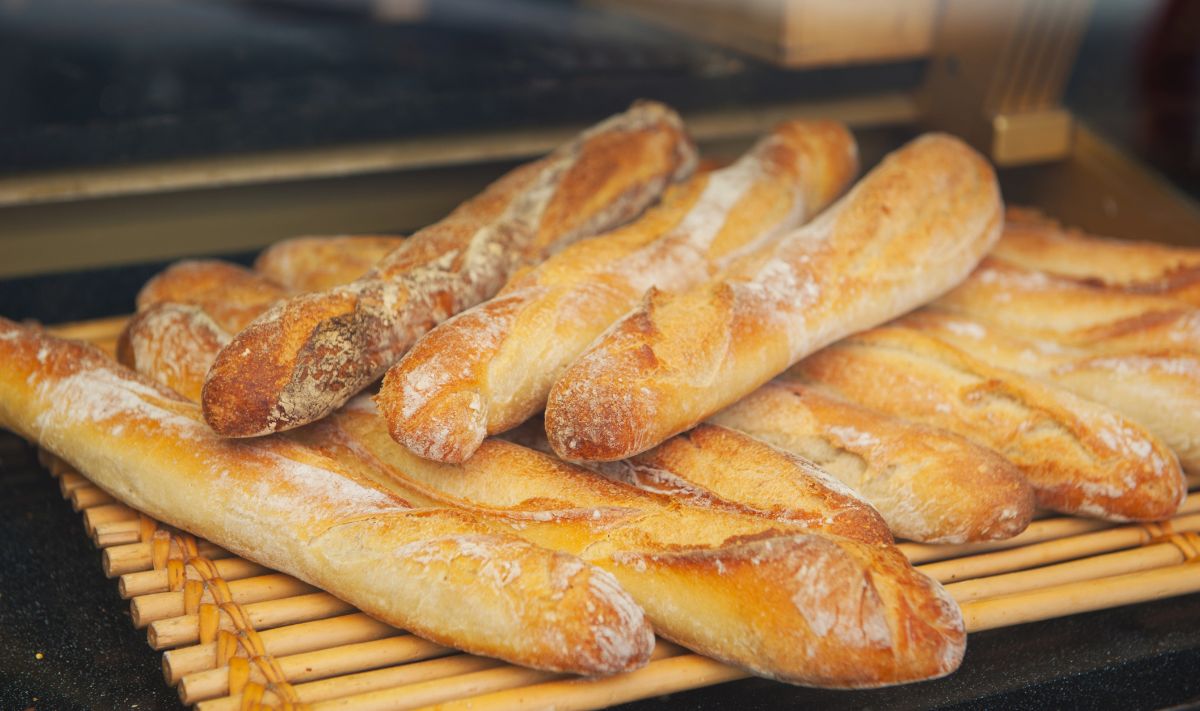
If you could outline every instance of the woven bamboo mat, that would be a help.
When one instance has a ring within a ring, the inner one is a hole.
[[[409,709],[435,705],[481,709],[590,709],[744,678],[746,673],[660,640],[649,665],[632,673],[594,680],[531,670],[436,645],[376,621],[343,602],[296,579],[236,557],[214,545],[161,524],[121,504],[57,458],[41,457],[72,506],[83,515],[85,530],[101,550],[105,575],[117,579],[121,597],[130,600],[132,621],[163,654],[163,673],[185,703],[210,711],[266,707],[328,709]],[[1043,518],[1032,523],[1024,533],[1008,541],[952,546],[904,543],[900,548],[922,571],[943,582],[960,605],[969,631],[980,631],[1200,591],[1200,491],[1193,491],[1177,515],[1166,523],[1121,525],[1070,517]],[[111,351],[121,319],[55,328],[60,335],[88,338]],[[1192,476],[1188,484],[1200,489],[1200,477]]]

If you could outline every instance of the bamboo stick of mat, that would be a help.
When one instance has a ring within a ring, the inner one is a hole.
[[[376,620],[360,612],[335,617],[283,626],[261,631],[258,635],[266,654],[276,658],[404,635],[403,631]],[[218,659],[218,646],[215,641],[166,651],[163,655],[163,672],[168,684],[175,685],[188,675],[224,666]]]
[[[404,665],[433,658],[459,654],[458,650],[440,645],[409,634],[404,634],[393,637],[347,645],[324,648],[294,655],[275,657],[284,676],[291,684],[331,678],[341,678],[349,674],[398,665]],[[179,695],[185,705],[229,695],[229,674],[228,668],[222,667],[189,674],[179,681]],[[258,667],[251,665],[248,680],[260,684],[266,684],[267,680]]]
[[[212,591],[205,589],[198,581],[184,590],[153,593],[137,597],[131,601],[131,615],[135,628],[141,629],[153,622],[186,615],[200,603],[214,603]],[[271,573],[226,583],[230,600],[241,605],[282,599],[317,592],[315,587],[282,573]]]
[[[46,328],[47,332],[62,338],[92,341],[101,340],[116,340],[131,317],[128,314],[86,321],[57,324]]]
[[[1200,552],[1200,545],[1196,540],[1196,534],[1191,533],[1183,546],[1177,541],[1166,541],[1103,555],[1098,555],[1047,566],[947,584],[946,590],[960,603],[1034,590],[1050,586],[1114,576],[1175,565],[1185,562],[1197,554],[1185,550],[1186,544]]]
[[[317,592],[308,594],[244,605],[242,608],[251,627],[258,630],[337,616],[355,610],[353,606],[325,592]],[[201,627],[206,610],[213,610],[217,617],[215,624],[217,630],[234,631],[235,627],[227,612],[215,606],[202,607],[200,614],[188,615],[154,621],[147,627],[147,640],[152,648],[158,650],[194,644],[201,640]]]
[[[1023,547],[917,566],[918,570],[944,583],[1005,573],[1143,545],[1172,532],[1200,531],[1200,514],[1185,514],[1162,524],[1130,525],[1044,542]]]
[[[151,570],[153,562],[153,551],[151,542],[139,542],[128,544],[111,546],[102,550],[102,565],[105,575],[110,578],[129,573]],[[213,560],[231,558],[232,554],[206,541],[198,541],[197,551],[200,556]],[[172,541],[170,547],[170,556],[177,557],[181,555],[176,542]]]
[[[139,596],[170,591],[170,573],[165,569],[153,569],[123,574],[118,579],[118,590],[122,599],[130,599]],[[274,572],[264,566],[239,558],[232,557],[214,561],[213,565],[217,576],[226,581],[234,581]],[[187,580],[200,580],[201,578],[193,566],[187,564],[184,568],[184,575]]]

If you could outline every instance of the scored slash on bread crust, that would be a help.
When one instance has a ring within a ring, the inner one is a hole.
[[[713,417],[710,422],[733,428],[812,461],[856,491],[877,508],[897,535],[914,541],[952,543],[1012,538],[1026,528],[1034,513],[1034,493],[1017,467],[997,453],[943,429],[890,417],[798,383],[773,381]]]
[[[1044,383],[988,365],[939,340],[907,328],[880,328],[854,335],[807,358],[788,371],[784,377],[827,388],[860,405],[949,430],[997,451],[1018,466],[1033,486],[1041,506],[1066,513],[1075,513],[1113,520],[1161,520],[1175,513],[1186,494],[1186,484],[1175,454],[1141,426],[1110,409]]]
[[[1085,398],[1115,409],[1146,427],[1174,451],[1187,471],[1200,471],[1200,353],[1183,348],[1139,350],[1128,350],[1120,343],[1096,341],[1091,348],[1066,345],[1029,336],[1022,336],[966,318],[932,310],[922,310],[908,315],[895,323],[932,336],[992,365],[1050,381]]]
[[[553,387],[546,408],[547,433],[554,450],[568,460],[616,460],[637,454],[692,426],[749,393],[805,355],[852,332],[889,320],[945,292],[969,273],[999,235],[1003,207],[994,173],[988,162],[956,138],[931,133],[894,152],[816,220],[737,262],[722,280],[674,295],[651,289],[641,307],[620,320],[571,365]]]
[[[234,437],[256,436],[300,426],[328,414],[379,377],[425,332],[441,321],[494,295],[515,270],[572,242],[627,222],[658,198],[667,185],[691,173],[697,157],[677,115],[662,104],[639,102],[626,112],[597,125],[547,157],[515,169],[441,221],[414,234],[361,279],[329,290],[301,295],[277,304],[237,335],[215,360],[202,393],[205,418],[217,433]]]
[[[0,425],[26,436],[88,474],[90,480],[125,503],[164,522],[203,537],[239,555],[298,577],[358,606],[368,614],[442,644],[539,668],[587,674],[607,674],[639,667],[649,658],[654,642],[641,610],[607,572],[517,538],[495,523],[460,510],[441,508],[413,509],[408,501],[356,475],[311,449],[279,437],[241,443],[216,436],[204,425],[194,404],[124,368],[90,346],[63,341],[0,319]]]
[[[667,194],[662,203],[628,226],[576,244],[514,278],[497,297],[455,317],[429,332],[387,373],[378,400],[394,438],[420,456],[446,462],[463,462],[487,436],[511,429],[542,410],[553,381],[603,330],[634,306],[648,287],[679,291],[711,278],[732,261],[816,214],[843,191],[857,169],[857,146],[846,127],[830,121],[794,121],[780,124],[732,166],[698,176]]]

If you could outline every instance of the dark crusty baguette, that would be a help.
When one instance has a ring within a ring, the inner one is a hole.
[[[651,290],[642,305],[613,326],[574,363],[553,386],[546,409],[547,434],[555,451],[568,460],[619,460],[647,450],[740,399],[805,355],[847,334],[884,322],[932,299],[963,279],[998,237],[1003,209],[994,173],[984,158],[960,141],[938,133],[921,137],[890,155],[820,217],[734,264],[724,279],[675,295]]]
[[[641,610],[610,575],[572,556],[535,546],[506,532],[504,526],[460,510],[441,508],[414,509],[406,500],[346,470],[336,462],[286,439],[273,438],[250,442],[229,441],[213,434],[201,420],[198,406],[124,368],[94,348],[53,338],[0,318],[0,425],[34,441],[73,465],[117,499],[160,520],[206,538],[235,553],[317,585],[378,618],[444,644],[530,666],[588,674],[606,674],[635,668],[648,660],[653,640]]]
[[[856,170],[856,145],[846,127],[834,122],[793,121],[779,125],[736,163],[715,172],[695,176],[686,186],[668,193],[662,204],[628,226],[573,245],[510,282],[497,297],[456,316],[425,335],[387,374],[378,401],[395,439],[419,455],[444,462],[464,462],[487,435],[509,430],[543,409],[548,392],[559,375],[603,330],[634,306],[649,287],[678,291],[712,278],[725,264],[813,216],[842,192]]]
[[[772,381],[709,419],[712,423],[727,426],[801,456],[834,475],[878,509],[896,535],[915,541],[953,543],[1009,538],[1023,531],[1034,515],[1034,494],[1018,468],[995,452],[943,429],[891,417],[795,382]]]
[[[1051,385],[989,365],[941,341],[911,329],[881,328],[854,335],[800,362],[785,376],[830,389],[858,404],[953,431],[997,451],[1021,468],[1037,493],[1039,504],[1046,508],[1114,520],[1160,520],[1173,515],[1186,495],[1186,487],[1176,455],[1161,441],[1139,425],[1108,408]]]
[[[662,104],[643,102],[591,129],[547,157],[515,169],[441,221],[416,233],[363,277],[347,285],[290,298],[269,310],[237,335],[218,356],[209,373],[202,395],[205,418],[216,432],[229,437],[255,436],[296,427],[323,417],[379,377],[426,331],[451,315],[493,296],[518,267],[540,260],[569,243],[628,222],[659,197],[668,184],[691,173],[696,155],[677,115]]]

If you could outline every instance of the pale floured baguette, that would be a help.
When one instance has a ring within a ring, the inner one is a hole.
[[[800,683],[833,686],[871,686],[941,675],[955,668],[962,652],[961,620],[941,588],[908,567],[892,546],[885,523],[863,501],[804,468],[793,473],[788,516],[763,516],[763,511],[713,496],[691,498],[687,504],[614,483],[540,453],[499,440],[486,440],[476,454],[462,465],[437,464],[417,457],[392,442],[371,401],[363,395],[326,419],[287,435],[414,503],[429,506],[453,506],[490,520],[504,520],[526,540],[587,557],[634,584],[658,632],[699,651],[772,677]],[[867,605],[842,597],[861,584]],[[767,608],[773,594],[791,599],[789,605],[779,609]],[[691,458],[703,468],[713,466],[711,458]]]
[[[362,467],[362,473],[413,498],[422,497],[485,514],[511,516],[523,538],[579,556],[611,572],[645,609],[657,632],[698,652],[749,669],[760,675],[801,684],[845,688],[863,688],[943,675],[958,666],[965,640],[957,607],[937,584],[914,570],[892,544],[883,521],[854,495],[811,478],[806,497],[793,500],[797,516],[773,518],[727,501],[691,498],[684,501],[627,486],[529,449],[498,439],[486,439],[474,456],[460,466],[431,462],[394,445],[368,399],[363,396],[328,418],[291,435],[333,456]]]
[[[637,667],[647,660],[654,641],[640,609],[609,574],[568,555],[538,547],[505,532],[503,527],[463,511],[444,508],[413,509],[405,500],[350,473],[335,462],[284,438],[238,443],[215,436],[201,420],[198,407],[117,364],[95,348],[54,338],[0,319],[0,423],[68,461],[115,498],[164,522],[203,537],[235,553],[317,585],[378,618],[443,644],[529,666],[589,674],[613,673]]]
[[[1053,220],[1029,210],[1009,209],[1003,234],[993,250],[994,256],[1019,267],[1139,292],[1166,296],[1200,306],[1200,249],[1166,245],[1145,241],[1127,241],[1090,235],[1076,229],[1065,228]]]
[[[837,477],[878,509],[896,535],[915,541],[957,543],[1008,538],[1022,532],[1034,515],[1033,491],[1017,467],[993,451],[943,429],[884,415],[799,383],[774,381],[710,418],[710,422],[729,427],[808,459]]]
[[[136,299],[137,311],[143,311],[158,303],[190,304],[199,307],[223,329],[232,333],[239,331],[272,305],[290,294],[287,289],[262,275],[235,264],[219,260],[205,259],[178,261],[148,281],[139,292]]]
[[[1167,446],[1141,426],[1110,409],[1053,386],[1010,371],[990,366],[935,338],[910,329],[882,328],[857,334],[806,359],[787,372],[787,377],[834,390],[838,395],[864,406],[947,429],[997,451],[1019,467],[1036,491],[1039,504],[1045,508],[1115,520],[1161,520],[1174,514],[1187,491],[1177,458]]]
[[[388,254],[402,245],[405,238],[398,236],[372,235],[355,235],[351,236],[309,236],[286,239],[270,245],[259,254],[254,264],[255,271],[294,292],[320,291],[353,281],[369,271]]]
[[[1062,345],[1055,342],[1022,337],[976,321],[935,311],[917,311],[895,323],[935,337],[993,365],[1046,379],[1083,397],[1108,406],[1141,424],[1164,441],[1179,457],[1182,465],[1189,471],[1200,471],[1200,354],[1184,350],[1104,353]]]
[[[229,333],[213,320],[202,307],[191,304],[161,302],[148,307],[132,317],[123,330],[117,343],[116,354],[117,360],[128,367],[152,378],[193,402],[199,403],[205,376],[217,354],[231,339]]]
[[[1013,265],[989,256],[963,283],[935,302],[933,308],[971,318],[1042,339],[1109,351],[1155,348],[1184,348],[1200,351],[1200,314],[1188,304],[1162,295],[1134,293],[1117,288],[1083,282]]]
[[[651,289],[642,306],[614,325],[575,362],[554,385],[546,409],[547,434],[556,452],[571,460],[617,460],[647,450],[740,399],[805,355],[847,334],[884,322],[941,294],[965,277],[998,237],[1003,209],[994,173],[986,161],[961,141],[939,133],[919,138],[887,157],[845,196],[812,222],[734,264],[724,279],[675,295]]]
[[[546,157],[513,170],[438,223],[417,232],[360,279],[346,285],[295,297],[276,305],[235,336],[214,362],[203,391],[204,416],[215,431],[227,436],[254,436],[296,427],[323,417],[379,377],[425,332],[448,317],[493,296],[518,267],[541,260],[571,242],[611,229],[632,219],[653,203],[670,183],[691,173],[696,155],[676,113],[661,104],[640,102],[624,113],[608,119]]]
[[[669,193],[662,204],[625,228],[576,244],[514,279],[495,298],[461,314],[430,331],[387,373],[378,401],[395,440],[422,456],[444,462],[463,462],[487,436],[513,428],[544,408],[547,394],[557,377],[601,332],[633,307],[650,287],[676,292],[710,279],[728,263],[816,214],[843,191],[857,168],[855,142],[843,125],[832,122],[795,121],[781,124],[730,167],[694,177],[686,186]]]

